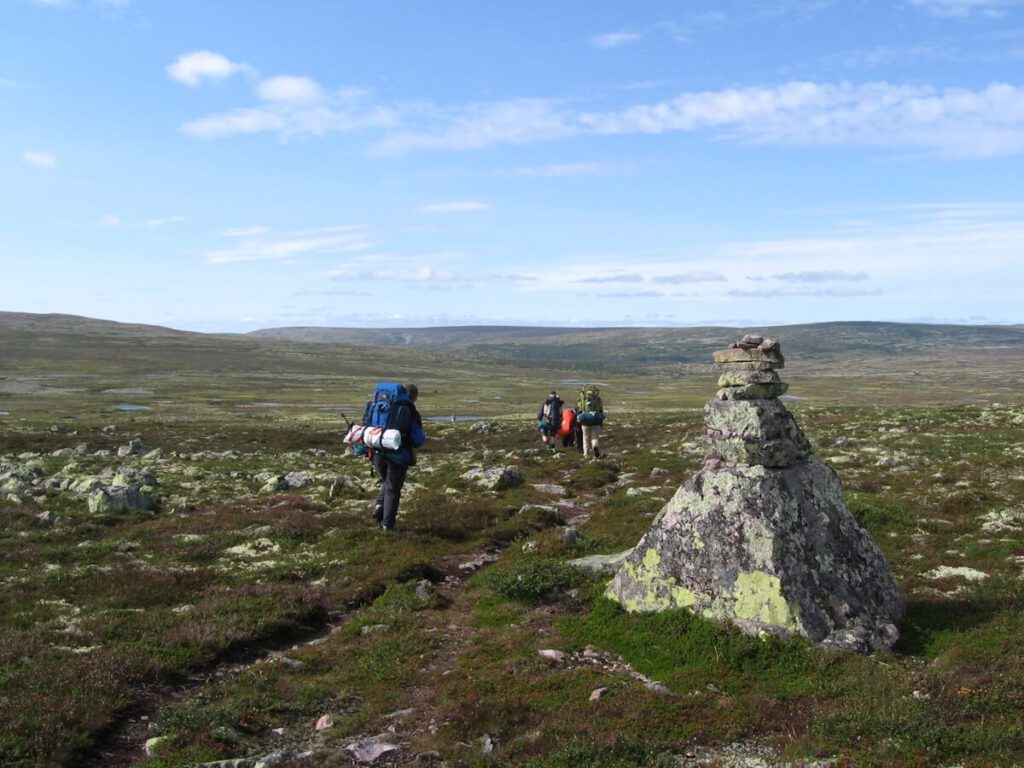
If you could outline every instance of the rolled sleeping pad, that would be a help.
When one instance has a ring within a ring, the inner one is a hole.
[[[396,450],[401,449],[402,437],[401,432],[396,429],[384,429],[376,427],[365,427],[362,436],[364,444],[373,449]]]
[[[351,426],[343,439],[343,442],[349,444],[359,444],[363,442],[363,434],[366,427],[360,424],[353,424]]]

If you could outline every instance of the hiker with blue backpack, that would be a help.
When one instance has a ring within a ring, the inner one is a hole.
[[[372,398],[366,405],[361,423],[351,427],[344,441],[351,444],[356,454],[369,456],[382,483],[374,504],[374,519],[382,530],[394,530],[402,489],[409,468],[417,463],[415,449],[422,446],[426,439],[421,416],[415,406],[418,395],[418,385],[386,382],[377,385]]]

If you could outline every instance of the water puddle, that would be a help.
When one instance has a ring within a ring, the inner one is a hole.
[[[484,419],[487,417],[479,416],[448,415],[450,416],[429,416],[424,418],[429,421],[436,421],[441,422],[446,421],[450,422],[454,420],[458,422],[475,421],[479,421]]]
[[[149,406],[134,404],[122,403],[114,406],[114,409],[120,411],[137,411],[152,410]]]

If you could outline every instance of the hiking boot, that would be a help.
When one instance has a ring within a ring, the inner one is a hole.
[[[374,520],[379,524],[383,525],[383,519],[384,507],[381,505],[376,505],[374,509]]]
[[[600,450],[597,446],[593,448],[593,453],[595,458],[600,458],[601,452],[600,454]]]

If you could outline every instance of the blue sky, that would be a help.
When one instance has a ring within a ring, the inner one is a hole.
[[[0,0],[0,310],[67,313],[205,331],[240,331],[285,325],[394,326],[474,324],[746,326],[838,320],[1024,323],[1024,0],[617,2],[310,0]]]

